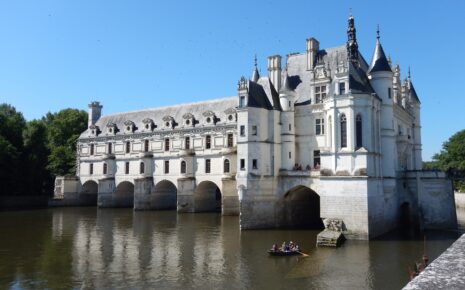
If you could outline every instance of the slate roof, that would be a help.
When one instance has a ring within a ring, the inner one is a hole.
[[[196,120],[202,120],[204,112],[212,111],[218,119],[218,124],[227,121],[227,115],[224,111],[230,108],[236,108],[238,105],[238,97],[229,97],[227,98],[222,98],[206,101],[155,108],[119,113],[102,116],[96,123],[102,132],[98,136],[106,136],[106,126],[110,123],[116,124],[119,130],[115,135],[124,135],[124,122],[129,121],[134,122],[135,126],[140,129],[144,128],[143,120],[147,118],[152,120],[159,128],[163,126],[164,122],[163,119],[165,116],[169,116],[173,117],[174,121],[180,124],[182,123],[184,114],[189,113],[193,115]],[[80,139],[88,137],[89,129],[81,133]],[[139,132],[137,129],[135,133]]]
[[[381,71],[387,71],[392,72],[391,66],[390,66],[383,49],[383,48],[378,38],[377,40],[370,67],[368,71],[368,73],[376,72]]]
[[[263,86],[255,82],[251,81],[249,81],[248,86],[248,107],[264,108],[265,109],[269,110],[273,110],[273,106],[264,89]]]
[[[413,84],[410,79],[408,80],[409,84],[409,94],[410,100],[414,100],[419,103],[421,103],[418,97],[415,89],[413,85]]]

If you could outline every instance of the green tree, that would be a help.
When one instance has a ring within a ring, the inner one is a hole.
[[[50,151],[47,168],[54,175],[62,175],[75,174],[76,156],[76,141],[79,136],[87,127],[87,114],[85,111],[74,109],[64,109],[55,114],[48,114],[42,119],[47,125],[47,134],[48,146]]]
[[[441,170],[448,172],[452,172],[458,177],[465,177],[465,128],[452,136],[443,144],[443,148],[440,153],[434,155],[433,160]],[[465,182],[456,181],[455,184],[456,188],[460,189],[461,191],[465,190]]]
[[[6,104],[0,104],[0,195],[15,195],[20,194],[23,190],[23,184],[20,180],[22,174],[21,170],[23,165],[22,160],[23,142],[22,135],[22,131],[25,125],[25,120],[22,114],[16,111],[16,110],[13,106]]]

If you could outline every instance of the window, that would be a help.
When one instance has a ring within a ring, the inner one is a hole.
[[[347,122],[345,114],[342,114],[340,118],[340,122],[341,138],[341,148],[343,148],[347,147]]]
[[[129,164],[130,166],[129,162],[125,162],[125,174],[129,174]]]
[[[107,150],[108,152],[108,154],[112,154],[112,143],[108,143],[107,147],[108,146]]]
[[[145,172],[145,166],[144,162],[140,162],[140,174],[144,174]]]
[[[186,172],[186,163],[183,159],[181,162],[180,170],[181,174],[185,174]]]
[[[320,154],[320,150],[317,150],[313,151],[313,153],[314,160],[313,165],[316,170],[320,165],[321,163]]]
[[[293,125],[289,124],[289,131],[292,131],[292,126]]]
[[[206,149],[210,149],[211,147],[211,137],[212,136],[208,135],[206,137]]]
[[[185,149],[189,149],[190,147],[190,137],[185,137]]]
[[[227,137],[227,147],[233,147],[233,134],[228,134]]]
[[[107,165],[105,162],[103,165],[103,173],[104,175],[107,174]]]
[[[362,143],[362,119],[361,115],[357,115],[356,120],[356,149],[360,148],[363,146]]]
[[[234,119],[233,115],[229,115],[228,118],[229,121],[233,121],[233,117]]]
[[[225,159],[224,162],[224,166],[223,170],[224,168],[224,173],[229,173],[230,171],[230,161],[227,159]]]
[[[402,130],[402,126],[400,125],[398,125],[398,135],[402,135],[403,134]]]
[[[211,171],[211,161],[210,159],[206,159],[205,162],[205,173],[210,173]]]
[[[94,174],[93,173],[93,165],[94,164],[90,163],[89,172],[90,175]]]
[[[130,142],[128,142],[130,141],[126,142],[126,153],[130,153]]]
[[[345,86],[345,82],[340,82],[339,85],[339,95],[342,95],[346,93]]]
[[[320,119],[315,119],[315,131],[316,135],[324,135],[324,119],[322,118]]]
[[[245,159],[240,159],[240,170],[243,171],[245,170]]]
[[[164,173],[167,174],[169,173],[169,160],[165,160],[164,163]]]
[[[258,169],[258,160],[257,159],[253,159],[252,169],[253,168],[254,169]]]
[[[257,126],[253,125],[252,128],[252,135],[255,136],[257,135]]]
[[[246,126],[242,125],[240,127],[240,136],[244,137],[245,135],[245,127]]]
[[[167,137],[167,139],[165,139],[165,151],[169,151],[170,149],[170,141]]]
[[[322,103],[326,97],[326,86],[319,86],[315,87],[315,103]]]
[[[291,105],[291,101],[288,101],[288,106],[291,110],[292,103]]]
[[[185,122],[186,125],[190,125],[190,120],[188,118]]]
[[[144,151],[147,152],[149,151],[149,140],[145,140],[144,143]]]
[[[90,155],[94,155],[94,144],[91,144],[90,147]]]
[[[289,159],[291,159],[292,155],[290,151],[289,153],[288,156],[289,154]]]
[[[240,96],[240,98],[239,107],[242,108],[246,106],[245,101],[245,96]]]
[[[391,98],[391,88],[388,88],[388,98]]]

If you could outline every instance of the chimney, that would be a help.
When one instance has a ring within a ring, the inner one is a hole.
[[[92,101],[88,106],[88,127],[95,124],[100,117],[101,115],[101,111],[103,106],[98,102],[96,101]]]
[[[276,90],[279,91],[281,87],[281,56],[279,55],[276,55],[268,57],[268,67],[269,77]]]
[[[307,61],[307,70],[313,70],[315,63],[317,54],[319,50],[319,42],[313,37],[306,40]]]

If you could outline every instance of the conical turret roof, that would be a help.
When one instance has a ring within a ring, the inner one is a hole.
[[[254,82],[257,82],[258,81],[260,77],[259,72],[257,67],[255,66],[254,70],[253,71],[251,80]]]
[[[285,77],[284,82],[280,90],[280,94],[282,91],[282,93],[287,92],[292,92],[293,90],[291,88],[290,83],[289,76],[286,70],[286,74]]]
[[[391,66],[390,66],[385,54],[382,46],[379,39],[379,35],[378,35],[375,48],[372,59],[371,64],[369,68],[368,73],[383,71],[387,71],[392,72]]]

